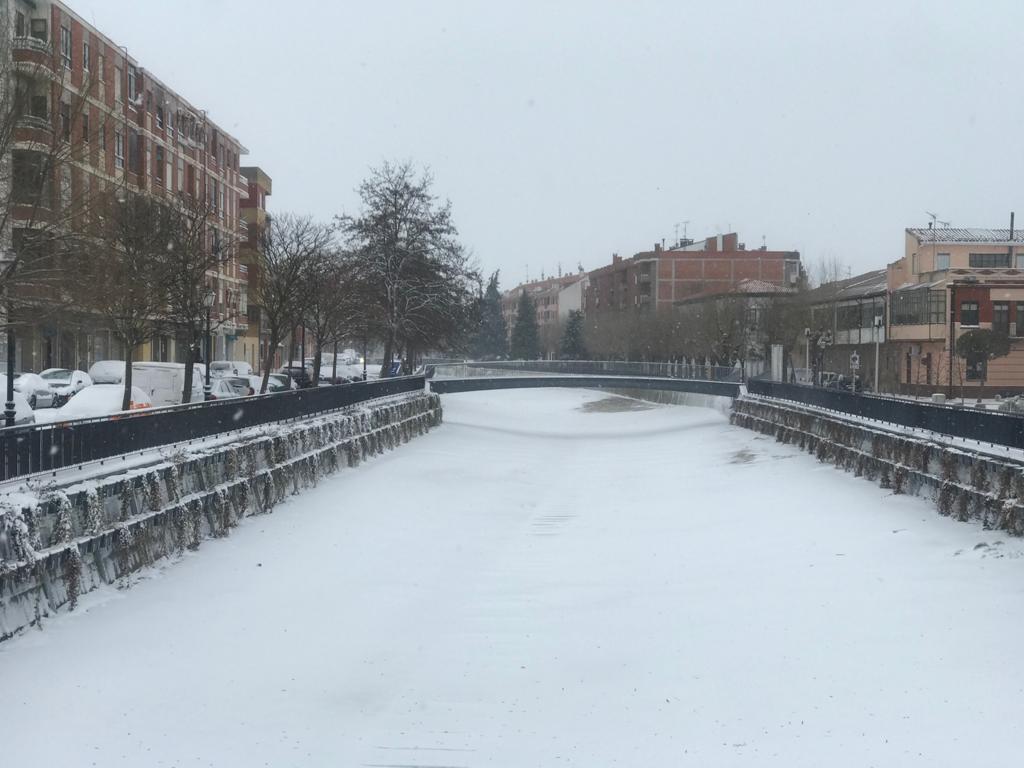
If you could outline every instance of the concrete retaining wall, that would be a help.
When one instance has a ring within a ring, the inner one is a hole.
[[[153,463],[84,482],[30,484],[0,501],[0,641],[66,606],[73,610],[79,596],[102,584],[111,584],[142,568],[187,549],[196,550],[205,538],[226,536],[243,517],[270,512],[276,504],[304,488],[315,486],[321,477],[396,447],[442,423],[441,403],[438,395],[419,393],[360,404],[355,407],[293,423],[265,427],[228,444],[169,455],[155,454]]]
[[[964,521],[978,520],[987,528],[1004,530],[1013,535],[1024,534],[1024,462],[1009,458],[999,458],[916,436],[888,431],[862,422],[844,419],[789,403],[749,397],[736,400],[730,419],[732,423],[774,437],[777,441],[795,445],[815,455],[818,459],[875,482],[897,494],[905,493],[932,499],[939,513]]]

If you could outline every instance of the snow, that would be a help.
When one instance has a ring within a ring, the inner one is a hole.
[[[445,426],[401,449],[341,473],[173,565],[135,580],[129,590],[101,589],[84,597],[79,609],[0,646],[0,736],[5,764],[136,766],[910,766],[1015,764],[1019,751],[1012,715],[1024,704],[1024,675],[1014,664],[1013,641],[1023,629],[1024,545],[937,515],[930,503],[881,490],[784,445],[730,425],[714,410],[648,404],[587,391],[537,390],[469,393],[445,397]]]

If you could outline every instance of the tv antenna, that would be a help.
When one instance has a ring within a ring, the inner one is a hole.
[[[675,238],[677,245],[681,244],[679,237],[679,227],[682,226],[683,228],[683,240],[685,241],[687,238],[687,229],[689,222],[691,221],[687,220],[682,222],[676,223],[674,226],[675,234]]]

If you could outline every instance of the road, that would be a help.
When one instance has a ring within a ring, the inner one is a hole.
[[[383,457],[342,473],[178,561],[134,580],[130,588],[92,592],[75,612],[0,646],[0,752],[6,765],[105,766],[469,766],[920,766],[1013,764],[1020,758],[1015,715],[1024,704],[1024,674],[1016,664],[1016,644],[1024,625],[1024,551],[1020,542],[937,516],[929,503],[887,492],[753,433],[734,428],[715,410],[649,405],[592,392],[541,389],[447,395],[444,426]]]

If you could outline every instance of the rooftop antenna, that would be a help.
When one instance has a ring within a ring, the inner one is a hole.
[[[689,223],[689,220],[685,220],[674,225],[675,233],[675,238],[677,246],[682,245],[686,241],[687,237],[687,227]],[[683,228],[683,238],[681,241],[679,238],[679,228],[681,225]]]
[[[558,277],[561,278],[562,276],[562,270],[560,260],[558,263]]]

